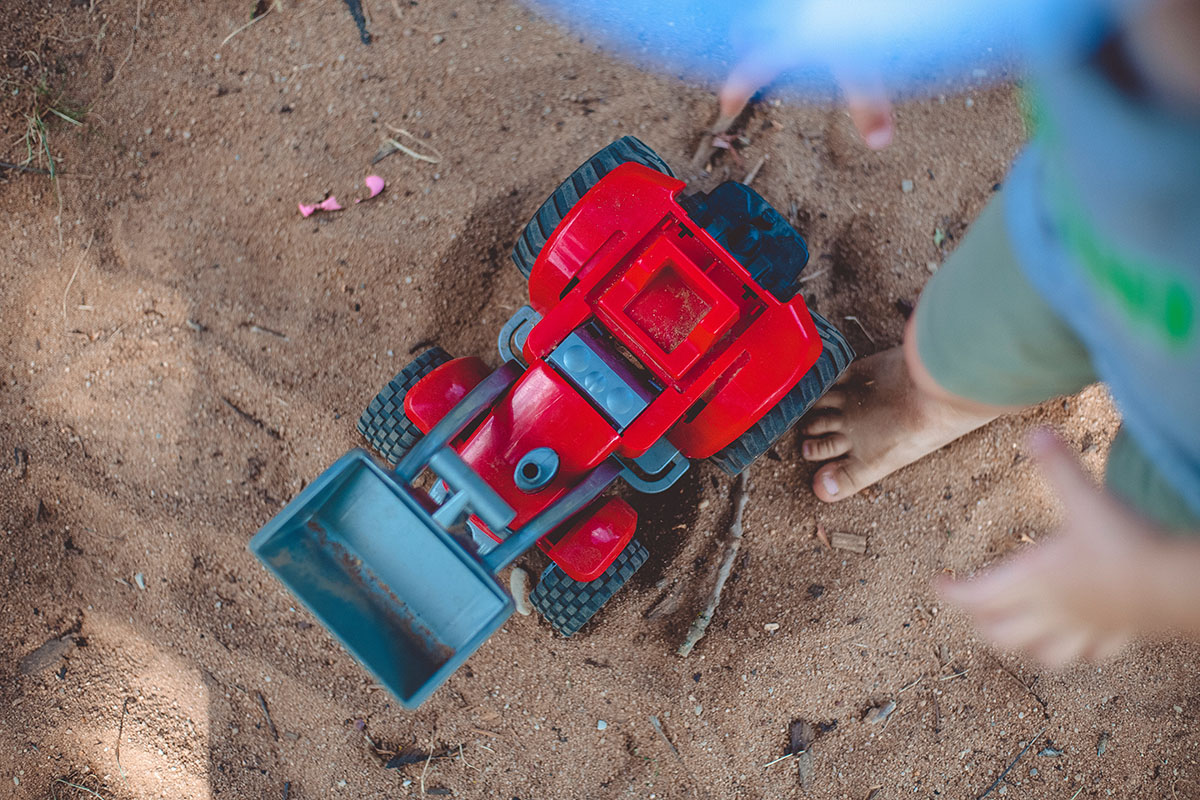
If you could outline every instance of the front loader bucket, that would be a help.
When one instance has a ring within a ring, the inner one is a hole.
[[[310,484],[254,537],[249,547],[285,585],[406,708],[415,708],[453,673],[513,612],[513,601],[495,579],[461,544],[437,525],[417,498],[359,449],[347,454]]]

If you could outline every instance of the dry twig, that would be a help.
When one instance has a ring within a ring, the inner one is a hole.
[[[984,800],[1003,780],[1008,773],[1042,735],[1046,729],[1044,726],[1022,749],[1013,760],[1000,774],[996,779],[982,794],[978,796],[977,800]]]
[[[769,154],[764,154],[746,175],[742,182],[743,185],[749,186],[757,176],[765,164],[769,159]]]
[[[748,501],[749,482],[744,471],[738,477],[732,492],[733,517],[729,530],[729,538],[726,544],[725,555],[718,571],[715,585],[705,609],[693,623],[684,641],[676,652],[685,658],[703,636],[718,606],[724,586],[733,568],[742,541],[744,512]]]

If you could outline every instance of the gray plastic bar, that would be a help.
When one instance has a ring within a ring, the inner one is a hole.
[[[446,447],[434,453],[429,462],[430,468],[449,485],[452,491],[466,492],[471,510],[480,517],[491,530],[498,531],[505,529],[515,517],[515,512],[492,487],[485,482],[453,449]]]
[[[505,392],[521,373],[520,365],[508,361],[473,389],[432,428],[397,465],[394,473],[405,483],[411,483],[429,463],[433,455],[455,437],[483,411]]]
[[[483,557],[484,566],[495,574],[513,562],[520,554],[531,547],[543,536],[570,518],[603,492],[615,479],[623,468],[613,459],[608,459],[596,468],[591,474],[559,500],[509,536],[500,545]]]

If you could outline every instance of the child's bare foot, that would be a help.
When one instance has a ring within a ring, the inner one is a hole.
[[[995,418],[997,413],[985,410],[969,411],[922,391],[911,379],[902,347],[896,347],[853,363],[840,382],[820,399],[801,424],[803,457],[809,461],[827,461],[814,475],[813,490],[825,502],[840,501]]]

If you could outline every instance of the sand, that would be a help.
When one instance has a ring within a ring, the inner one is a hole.
[[[662,497],[635,500],[651,560],[587,629],[566,641],[536,617],[514,617],[418,712],[403,712],[246,551],[248,538],[311,479],[357,441],[353,421],[378,388],[429,343],[496,362],[495,333],[527,293],[507,255],[525,221],[553,186],[590,153],[625,132],[638,136],[682,169],[715,111],[711,92],[634,70],[509,2],[368,2],[374,44],[364,46],[342,1],[288,0],[222,45],[248,17],[250,2],[161,0],[6,2],[2,160],[21,160],[30,80],[89,108],[82,126],[49,118],[50,149],[61,158],[59,179],[0,170],[0,344],[5,354],[0,416],[0,798],[398,798],[425,794],[471,798],[976,798],[1033,742],[990,797],[1198,798],[1196,645],[1141,643],[1113,662],[1050,673],[979,642],[961,614],[940,607],[929,580],[945,569],[964,574],[1053,531],[1057,510],[1023,444],[1035,424],[1055,425],[1098,473],[1118,420],[1102,388],[997,422],[835,507],[815,500],[793,435],[751,469],[742,548],[708,634],[686,660],[674,654],[715,579],[730,518],[730,479],[702,464]],[[899,342],[905,309],[994,191],[1025,136],[1014,89],[1002,86],[900,106],[896,144],[882,154],[863,149],[842,110],[759,102],[748,115],[740,164],[721,154],[710,179],[739,177],[768,154],[754,185],[802,230],[814,254],[804,295],[866,354]],[[371,170],[389,181],[383,196],[343,212],[301,219],[296,202],[356,197]],[[397,154],[369,167],[390,126],[407,129],[437,165]],[[816,526],[867,536],[866,554],[825,550],[813,536]],[[783,760],[794,720],[809,721],[816,737],[804,758]],[[439,756],[388,770],[386,753],[408,748]]]

